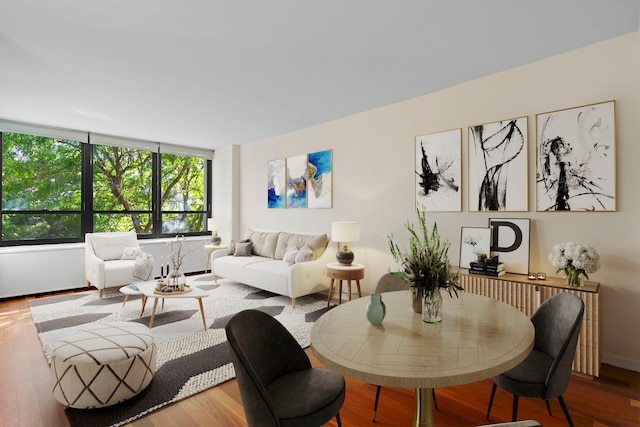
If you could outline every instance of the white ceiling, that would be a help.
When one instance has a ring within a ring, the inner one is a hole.
[[[640,0],[157,0],[0,0],[0,118],[206,148],[256,141],[420,95],[638,30]]]

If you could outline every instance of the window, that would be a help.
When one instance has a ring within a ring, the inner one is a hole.
[[[211,151],[85,133],[0,121],[0,167],[2,174],[0,185],[0,246],[83,241],[85,232],[120,231],[136,231],[140,238],[206,234],[206,218],[210,216]]]
[[[207,214],[205,200],[205,161],[201,158],[169,154],[161,154],[161,190],[162,232],[166,234],[177,233],[188,233],[200,231],[204,231]]]
[[[82,143],[78,141],[16,133],[2,133],[2,241],[44,240],[78,238],[82,236],[81,224],[82,188]]]
[[[97,232],[128,231],[134,231],[140,234],[150,234],[153,230],[153,152],[115,146],[93,145],[93,230]]]

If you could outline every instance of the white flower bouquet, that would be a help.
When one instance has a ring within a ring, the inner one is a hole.
[[[574,242],[567,242],[569,243],[555,245],[548,257],[549,260],[556,269],[556,274],[564,270],[568,286],[580,286],[580,275],[588,279],[588,273],[592,273],[596,271],[600,268],[600,261],[598,253],[593,247],[579,244]]]

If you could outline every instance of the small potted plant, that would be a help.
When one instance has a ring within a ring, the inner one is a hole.
[[[458,291],[464,290],[459,284],[459,275],[450,264],[448,253],[450,242],[442,240],[435,224],[430,232],[426,224],[425,213],[418,211],[419,230],[415,229],[414,225],[408,221],[405,226],[410,233],[409,250],[402,250],[393,239],[393,234],[388,235],[388,242],[391,253],[395,261],[401,265],[401,270],[389,272],[400,278],[408,284],[415,300],[418,300],[418,305],[414,304],[414,310],[422,312],[423,321],[430,323],[439,323],[441,319],[441,307],[442,301],[441,290],[447,290],[451,297],[458,295]]]

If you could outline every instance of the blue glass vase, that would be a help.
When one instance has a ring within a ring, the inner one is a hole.
[[[386,308],[384,302],[382,301],[381,294],[372,294],[366,308],[366,315],[368,320],[372,325],[376,326],[381,324],[385,316],[386,312]]]

